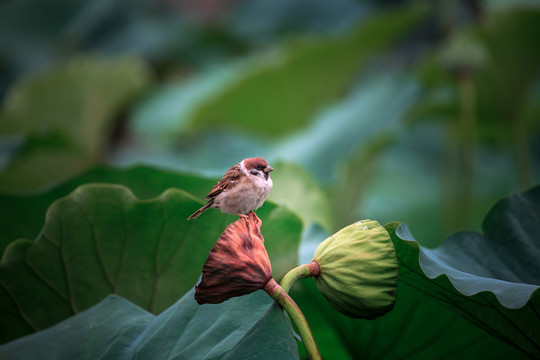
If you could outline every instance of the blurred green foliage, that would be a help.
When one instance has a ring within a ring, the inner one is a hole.
[[[540,182],[540,45],[540,5],[530,1],[441,1],[421,4],[413,1],[293,0],[220,2],[208,7],[195,1],[105,0],[4,0],[0,5],[0,170],[1,250],[16,238],[36,239],[44,222],[47,206],[85,182],[126,184],[137,196],[148,199],[171,187],[179,187],[202,199],[217,178],[233,164],[248,156],[264,156],[276,170],[270,200],[289,208],[300,219],[290,227],[321,228],[329,234],[360,218],[406,222],[420,245],[435,247],[456,230],[481,230],[481,220],[497,199]],[[103,164],[123,167],[136,164],[161,168],[136,167],[123,171],[94,167]],[[336,340],[350,348],[355,338]],[[400,348],[393,355],[404,356],[412,349]],[[297,251],[292,249],[284,263],[290,264]],[[479,350],[470,343],[463,344],[472,354]],[[288,234],[272,228],[276,239]],[[342,356],[358,356],[353,349]],[[334,330],[324,330],[336,339]]]
[[[148,84],[149,74],[145,65],[140,59],[125,57],[111,60],[92,57],[76,58],[61,66],[33,76],[29,76],[18,81],[5,98],[0,116],[0,137],[17,140],[8,156],[7,163],[0,174],[0,189],[15,189],[35,188],[73,175],[97,163],[104,156],[119,112]]]

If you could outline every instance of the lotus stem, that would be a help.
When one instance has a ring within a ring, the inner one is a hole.
[[[518,178],[520,186],[523,191],[533,186],[533,180],[531,164],[531,160],[529,152],[529,138],[528,140],[526,125],[523,117],[519,110],[514,117],[514,125],[512,128],[512,140],[518,173]]]
[[[460,167],[461,172],[458,179],[458,188],[456,208],[456,222],[455,227],[468,228],[471,219],[473,207],[473,201],[476,149],[476,124],[475,109],[476,105],[475,92],[475,80],[472,72],[468,71],[462,71],[459,75],[458,79],[461,112],[460,116],[459,131],[461,135],[460,163]]]
[[[280,285],[287,294],[290,290],[290,289],[296,280],[303,278],[318,276],[320,275],[320,269],[319,264],[315,261],[310,262],[312,263],[302,265],[295,268],[289,271],[282,279]]]
[[[281,286],[272,278],[265,286],[264,289],[274,300],[277,303],[286,311],[294,323],[302,339],[305,348],[308,355],[311,360],[322,360],[322,359],[312,333],[304,316],[300,309],[293,300]]]

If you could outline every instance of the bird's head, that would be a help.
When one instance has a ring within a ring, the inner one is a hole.
[[[243,160],[242,162],[248,174],[255,176],[259,176],[268,179],[270,174],[270,172],[274,170],[273,168],[269,166],[267,161],[261,157],[255,157],[253,158],[248,158]]]

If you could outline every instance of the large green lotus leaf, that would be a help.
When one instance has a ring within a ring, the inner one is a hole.
[[[219,305],[198,305],[194,299],[194,293],[192,289],[181,299],[158,316],[153,315],[124,299],[114,295],[110,295],[93,307],[50,328],[14,341],[0,347],[0,358],[19,359],[43,359],[44,354],[51,359],[131,359],[135,358],[148,359],[251,359],[255,356],[260,359],[298,359],[298,353],[292,330],[287,318],[264,292],[260,291],[250,295],[232,299]]]
[[[125,187],[118,185],[104,185],[92,184],[79,187],[68,196],[55,202],[47,212],[45,226],[34,242],[23,239],[11,243],[6,250],[0,264],[0,310],[4,319],[0,326],[0,340],[5,341],[52,325],[95,304],[107,294],[118,294],[154,313],[158,313],[169,306],[192,286],[199,276],[209,250],[226,226],[235,217],[210,210],[193,222],[185,219],[203,203],[183,190],[169,189],[156,199],[139,200]],[[262,229],[277,278],[297,263],[296,254],[302,226],[300,219],[287,209],[267,204],[258,211],[263,223]]]
[[[374,320],[363,320],[349,318],[335,311],[318,291],[312,279],[305,279],[294,285],[291,295],[302,310],[310,326],[322,355],[323,359],[438,359],[442,358],[457,359],[526,359],[524,355],[507,344],[498,340],[481,329],[447,308],[444,304],[400,281],[398,286],[397,299],[394,309],[386,315]],[[304,348],[299,347],[301,356]]]
[[[169,188],[179,188],[199,198],[204,198],[216,181],[206,179],[185,174],[181,174],[160,169],[141,166],[136,166],[125,169],[106,167],[101,166],[93,168],[66,181],[33,192],[7,193],[0,194],[0,208],[2,215],[0,219],[0,255],[10,242],[17,238],[35,239],[43,226],[46,211],[52,202],[59,198],[67,195],[80,185],[88,183],[110,183],[126,185],[139,199],[148,199],[156,197]]]
[[[52,181],[65,178],[96,162],[103,153],[119,111],[130,101],[148,84],[149,74],[145,65],[138,58],[124,57],[113,59],[101,59],[94,57],[80,57],[51,69],[23,78],[16,83],[6,96],[0,117],[0,133],[3,137],[22,136],[23,140],[12,154],[7,165],[0,174],[0,188],[11,189],[34,188]]]
[[[536,187],[526,192],[510,196],[497,203],[486,216],[483,225],[483,234],[472,232],[460,232],[450,237],[439,247],[435,249],[422,248],[414,239],[406,226],[393,223],[386,226],[393,239],[400,264],[400,279],[407,284],[428,294],[444,303],[473,323],[479,326],[496,337],[516,347],[531,357],[540,357],[540,261],[540,241],[538,235],[540,228],[538,217],[540,210],[540,187]]]
[[[149,131],[158,132],[166,138],[168,133],[177,133],[183,128],[211,128],[227,126],[250,130],[266,136],[284,134],[300,128],[308,123],[314,113],[324,104],[339,97],[354,80],[359,70],[373,54],[380,51],[401,37],[425,16],[425,7],[411,6],[371,17],[346,36],[327,36],[291,41],[278,48],[242,63],[216,70],[175,87],[167,87],[143,104],[135,116],[135,126],[141,134]]]

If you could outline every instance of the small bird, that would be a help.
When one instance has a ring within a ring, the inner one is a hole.
[[[275,169],[268,165],[267,161],[259,156],[252,158],[247,158],[230,168],[211,190],[206,198],[209,199],[208,203],[187,218],[188,220],[196,218],[209,208],[213,208],[220,209],[223,213],[236,214],[243,217],[251,211],[258,209],[264,202],[273,186],[273,183],[269,173]]]

